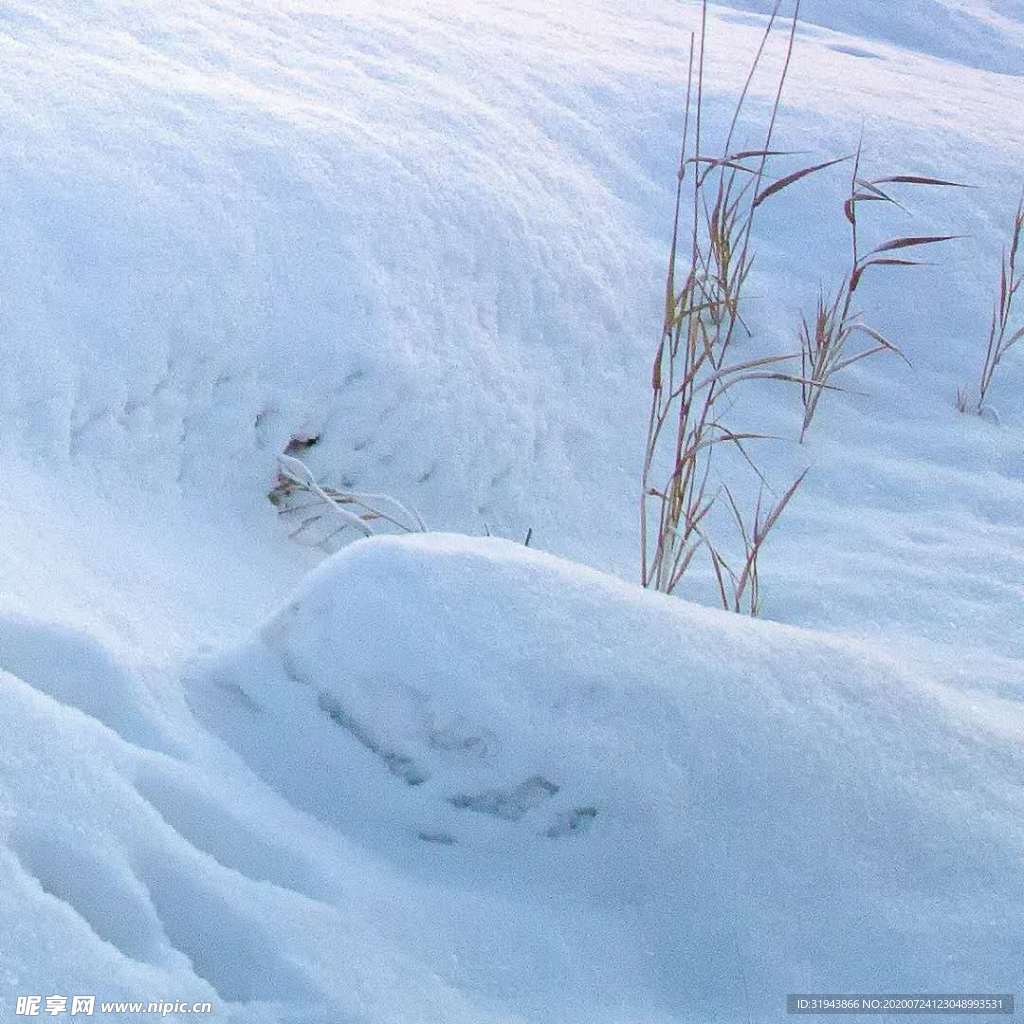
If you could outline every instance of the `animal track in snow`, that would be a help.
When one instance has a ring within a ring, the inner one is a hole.
[[[545,835],[550,838],[560,838],[574,834],[579,834],[588,830],[593,822],[597,815],[597,809],[591,805],[572,809],[557,816],[554,824],[545,831]]]
[[[376,739],[368,729],[345,709],[337,697],[323,689],[318,689],[316,693],[318,709],[335,725],[343,729],[364,748],[380,760],[391,774],[401,779],[410,786],[418,786],[430,779],[430,773],[420,766],[408,755],[389,748]],[[282,665],[289,679],[303,687],[311,685],[297,669],[292,659],[285,652],[282,656]]]
[[[430,779],[430,773],[418,766],[412,758],[407,755],[386,748],[376,741],[364,727],[346,712],[338,700],[324,689],[317,693],[318,706],[331,721],[348,732],[359,743],[382,761],[390,773],[401,779],[410,786],[418,786]]]
[[[511,789],[489,789],[476,794],[460,794],[449,798],[448,802],[458,809],[466,809],[511,821],[518,821],[528,812],[559,792],[560,787],[539,775],[534,775]]]

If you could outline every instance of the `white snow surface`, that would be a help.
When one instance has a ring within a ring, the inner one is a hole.
[[[694,2],[182,0],[178,3],[9,0],[0,11],[0,441],[5,479],[0,506],[0,1019],[13,1018],[17,995],[96,994],[98,999],[213,1001],[214,1019],[250,1024],[782,1021],[789,991],[1024,991],[1024,713],[1024,359],[1008,356],[990,398],[999,420],[959,415],[954,393],[977,379],[1005,234],[1019,190],[1024,114],[1024,5],[1017,0],[806,0],[776,140],[811,161],[851,152],[863,133],[866,172],[936,174],[977,188],[900,194],[909,211],[871,215],[870,234],[963,234],[930,256],[936,265],[865,278],[860,305],[910,358],[863,361],[824,400],[806,443],[764,441],[757,458],[776,489],[811,469],[763,555],[764,621],[718,612],[707,567],[697,564],[677,598],[639,589],[637,503],[650,362],[657,333]],[[800,313],[844,271],[844,167],[804,181],[763,208],[743,348],[752,357],[793,347]],[[266,496],[290,438],[319,436],[303,457],[325,485],[394,494],[443,533],[361,540],[328,559],[295,542]],[[712,6],[706,76],[709,126],[721,130],[765,25],[766,0]],[[799,432],[800,397],[772,383],[732,409],[736,425],[791,439]],[[770,96],[784,41],[780,31],[752,88],[748,142]]]

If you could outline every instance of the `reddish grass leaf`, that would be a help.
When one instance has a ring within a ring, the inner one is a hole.
[[[849,157],[842,157],[819,164],[801,169],[774,182],[759,193],[755,198],[752,204],[752,208],[756,209],[766,200],[792,184],[811,174],[815,173],[849,159]]]
[[[891,240],[877,247],[868,254],[869,256],[889,251],[938,243],[957,239],[963,236],[909,236]]]
[[[871,184],[875,185],[889,183],[900,183],[962,188],[972,188],[976,186],[930,177],[915,175],[898,175],[876,179]]]

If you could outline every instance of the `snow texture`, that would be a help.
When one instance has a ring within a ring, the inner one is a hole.
[[[929,173],[979,187],[901,195],[909,210],[866,215],[865,234],[961,234],[926,266],[864,279],[859,303],[910,358],[863,361],[824,400],[806,444],[766,441],[757,458],[776,489],[811,469],[762,558],[765,622],[714,611],[710,569],[697,564],[677,599],[639,590],[636,508],[649,376],[663,284],[689,40],[700,7],[688,2],[183,0],[179,3],[9,0],[0,11],[0,444],[5,480],[0,498],[0,1018],[24,995],[95,993],[99,999],[213,1001],[216,1019],[244,1024],[615,1024],[782,1020],[787,991],[1023,991],[1024,412],[1020,353],[1007,357],[990,397],[999,421],[957,414],[954,393],[977,379],[1005,234],[1021,186],[1019,141],[1024,134],[1024,6],[1018,0],[806,1],[776,138],[809,161],[851,152],[863,133],[866,173]],[[843,273],[845,167],[804,181],[763,208],[749,289],[750,359],[793,347],[800,314]],[[288,540],[290,520],[266,500],[294,440],[321,486],[391,495],[449,533],[362,539],[329,558]],[[734,0],[709,12],[707,131],[722,132],[766,22],[767,0]],[[799,431],[800,395],[771,384],[730,410],[735,426],[792,439]],[[754,143],[784,48],[778,34],[754,83],[743,139]]]

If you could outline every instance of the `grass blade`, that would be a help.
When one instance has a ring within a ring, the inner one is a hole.
[[[751,207],[755,209],[772,196],[805,177],[852,158],[845,156],[801,169],[775,181],[764,189],[755,198]]]

